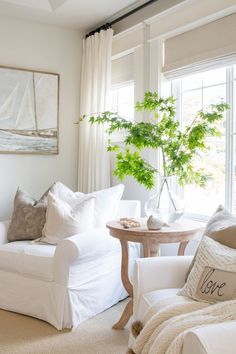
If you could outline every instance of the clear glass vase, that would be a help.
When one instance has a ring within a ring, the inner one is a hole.
[[[183,215],[184,211],[184,204],[182,200],[175,194],[171,190],[171,181],[172,177],[161,177],[160,180],[158,193],[157,193],[149,199],[147,201],[145,204],[145,211],[147,216],[153,215],[162,221],[168,224],[176,221]]]

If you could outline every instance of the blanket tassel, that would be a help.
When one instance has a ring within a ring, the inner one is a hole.
[[[133,322],[133,323],[131,328],[132,334],[134,337],[135,338],[138,336],[143,328],[143,326],[141,322],[142,321],[137,321]]]

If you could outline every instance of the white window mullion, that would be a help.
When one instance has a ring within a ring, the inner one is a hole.
[[[225,206],[232,212],[233,200],[233,188],[234,154],[234,131],[233,110],[234,112],[233,105],[233,66],[228,66],[226,72],[226,102],[230,104],[230,109],[226,113],[226,159],[225,174],[226,172],[225,179]]]
[[[177,79],[172,81],[171,89],[171,93],[172,95],[176,100],[176,117],[180,124],[181,129],[182,127],[182,83],[181,79]],[[174,186],[173,184],[172,189],[176,195],[183,199],[184,193],[184,191],[182,187],[178,184],[177,178],[176,176],[174,181],[173,179]]]

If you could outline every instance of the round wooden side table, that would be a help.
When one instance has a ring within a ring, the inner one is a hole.
[[[110,231],[110,235],[116,238],[118,238],[121,244],[122,253],[121,276],[123,284],[131,299],[126,306],[120,319],[112,328],[115,329],[123,329],[129,320],[133,312],[133,287],[130,281],[128,273],[129,253],[128,241],[141,243],[143,246],[143,256],[146,257],[160,256],[160,244],[169,243],[180,243],[178,250],[178,256],[183,256],[187,245],[189,241],[197,238],[199,233],[204,227],[203,223],[192,221],[188,221],[182,220],[172,224],[168,227],[164,227],[160,230],[150,230],[146,227],[145,219],[140,219],[141,223],[140,227],[126,229],[121,225],[119,221],[111,221],[106,224],[107,227]]]

